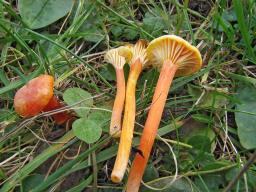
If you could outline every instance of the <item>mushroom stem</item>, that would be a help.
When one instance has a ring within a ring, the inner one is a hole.
[[[135,94],[136,84],[143,67],[140,59],[139,58],[134,61],[135,62],[130,65],[130,71],[127,84],[126,96],[125,105],[125,111],[123,121],[121,134],[119,146],[117,155],[114,167],[111,176],[111,180],[116,183],[122,182],[121,181],[124,175],[128,162],[130,152],[132,143],[133,134],[135,118],[136,104]]]
[[[119,137],[121,132],[121,118],[124,104],[125,96],[125,81],[123,68],[115,68],[116,74],[116,82],[117,90],[115,99],[112,111],[112,114],[110,126],[110,135],[112,135],[114,137]]]
[[[140,149],[143,155],[137,154],[136,155],[129,174],[127,186],[126,192],[137,192],[139,189],[140,183],[146,166],[149,158],[150,154],[157,132],[160,122],[163,111],[165,105],[169,90],[171,84],[174,76],[179,66],[173,64],[170,60],[166,60],[163,64],[161,71],[155,90],[152,102],[141,138],[140,141],[140,145],[139,149]]]

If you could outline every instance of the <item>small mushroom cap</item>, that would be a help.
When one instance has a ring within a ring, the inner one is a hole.
[[[119,69],[123,68],[123,66],[124,66],[126,62],[126,58],[123,56],[119,54],[119,52],[118,48],[114,48],[116,49],[111,49],[108,51],[107,52],[105,55],[105,61],[113,65],[114,68],[118,68]]]
[[[178,65],[179,66],[177,72],[176,71],[176,76],[186,76],[194,73],[200,69],[202,65],[202,60],[201,55],[198,49],[194,46],[193,46],[185,40],[180,37],[173,35],[166,35],[155,39],[149,43],[149,44],[147,48],[147,57],[150,63],[158,67],[161,67],[166,60],[171,60],[174,65]]]
[[[31,80],[25,85],[16,92],[14,99],[14,107],[16,112],[20,115],[24,117],[31,117],[40,113],[49,102],[53,95],[54,78],[52,76],[48,75],[41,75]]]
[[[128,44],[124,46],[122,46],[117,48],[118,50],[119,55],[123,56],[126,60],[127,62],[131,62],[130,61],[132,58],[132,49],[133,45],[132,44]]]
[[[137,41],[135,45],[130,47],[132,53],[132,57],[129,63],[129,64],[136,63],[134,62],[138,59],[140,59],[140,61],[143,66],[144,67],[147,63],[147,59],[146,48],[148,44],[149,43],[145,40],[144,40],[140,39],[142,40]]]

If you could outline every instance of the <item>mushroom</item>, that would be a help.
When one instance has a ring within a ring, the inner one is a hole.
[[[171,84],[174,76],[186,76],[194,73],[198,71],[201,67],[202,61],[200,53],[197,48],[191,45],[186,41],[178,36],[172,35],[167,35],[157,38],[150,42],[148,46],[146,51],[149,62],[161,69],[160,75],[156,86],[151,105],[145,125],[143,131],[140,141],[139,149],[143,155],[136,154],[129,173],[126,191],[129,192],[137,192],[139,189],[140,183],[154,142],[160,122],[163,110],[165,105],[169,90]]]
[[[16,92],[14,99],[14,106],[15,110],[20,116],[25,117],[31,117],[36,115],[43,111],[47,111],[55,109],[57,109],[63,106],[57,99],[53,94],[54,79],[52,76],[48,75],[41,75],[31,80],[25,85]],[[68,114],[63,112],[64,113],[54,114],[53,116],[57,124],[61,124],[65,122],[67,120],[71,118]]]
[[[139,40],[134,46],[127,46],[130,50],[132,54],[129,62],[130,68],[127,85],[126,91],[125,102],[125,109],[123,121],[121,134],[119,146],[113,170],[111,176],[111,180],[116,183],[121,182],[125,172],[128,163],[132,142],[134,126],[135,119],[136,103],[135,94],[136,84],[139,76],[142,70],[146,63],[146,50],[147,42],[143,40]],[[130,55],[123,49],[119,50],[121,55]]]
[[[126,61],[125,57],[124,57],[120,55],[119,54],[118,48],[114,49],[112,49],[107,52],[105,56],[105,61],[111,64],[112,64],[115,69],[116,75],[116,84],[117,90],[113,107],[111,119],[109,132],[112,137],[118,137],[120,136],[121,128],[121,122],[122,114],[125,98],[125,81],[123,67],[125,65]],[[123,49],[125,48],[120,48]]]

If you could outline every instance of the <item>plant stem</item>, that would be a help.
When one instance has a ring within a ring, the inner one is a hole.
[[[173,64],[170,60],[166,60],[163,64],[159,78],[156,86],[155,91],[152,102],[145,125],[140,142],[139,148],[144,156],[137,154],[136,155],[130,171],[128,179],[127,188],[127,192],[138,192],[140,184],[145,168],[147,164],[152,147],[155,139],[162,115],[163,111],[165,105],[169,90],[171,84],[174,76],[177,69],[177,66]]]
[[[256,150],[253,154],[243,167],[235,177],[230,181],[228,185],[223,191],[224,192],[226,192],[231,191],[231,190],[233,187],[237,182],[249,168],[254,162],[256,158]]]
[[[142,70],[142,64],[139,58],[133,63],[131,65],[130,72],[129,74],[127,86],[126,96],[125,107],[125,111],[123,121],[120,141],[117,155],[114,167],[111,176],[112,181],[116,183],[119,183],[122,179],[124,175],[128,162],[130,152],[132,143],[133,134],[135,119],[136,103],[135,94],[136,84],[139,76]]]
[[[121,132],[121,123],[122,113],[124,105],[125,97],[125,81],[123,68],[116,68],[116,76],[117,90],[115,99],[113,107],[111,120],[110,127],[110,135],[114,137],[119,137]]]

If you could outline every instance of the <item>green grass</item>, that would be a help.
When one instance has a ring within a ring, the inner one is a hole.
[[[199,48],[203,59],[203,68],[192,76],[175,78],[167,100],[159,131],[143,181],[145,185],[141,185],[141,191],[154,191],[158,189],[162,191],[223,191],[244,166],[253,153],[256,147],[245,148],[239,134],[236,116],[239,113],[250,116],[253,123],[256,118],[256,111],[251,110],[245,111],[237,110],[237,106],[244,102],[237,98],[237,91],[242,87],[250,87],[254,93],[256,82],[256,15],[256,4],[254,0],[242,1],[237,0],[229,1],[225,0],[215,1],[172,0],[148,1],[125,0],[115,1],[76,1],[69,13],[58,20],[40,29],[32,29],[19,13],[16,1],[6,1],[0,0],[0,177],[0,192],[30,190],[34,192],[55,191],[83,191],[88,188],[97,191],[122,191],[125,187],[128,170],[122,184],[111,183],[110,176],[118,146],[118,141],[109,137],[107,132],[109,121],[102,127],[103,131],[100,140],[89,145],[75,137],[71,125],[57,126],[46,112],[34,118],[23,119],[16,114],[13,107],[13,98],[17,89],[33,78],[41,74],[48,73],[55,77],[55,92],[61,99],[66,89],[73,87],[79,87],[89,92],[94,98],[93,108],[111,109],[115,93],[115,74],[112,66],[104,61],[104,54],[107,49],[130,43],[134,43],[139,39],[151,40],[164,34],[177,34]],[[147,116],[157,79],[159,74],[157,70],[145,69],[141,74],[137,88],[136,99],[137,112],[133,146],[138,146],[141,133]],[[256,164],[252,162],[246,171],[232,187],[232,191],[256,191]],[[174,158],[177,158],[178,177],[170,187],[175,171]],[[130,69],[127,65],[125,71],[126,78]],[[132,163],[134,154],[130,158]],[[174,151],[174,157],[170,149]]]

